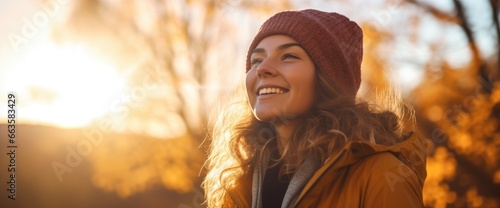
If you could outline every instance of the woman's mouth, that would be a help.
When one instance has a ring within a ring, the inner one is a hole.
[[[260,95],[277,94],[282,94],[288,92],[288,90],[286,89],[275,87],[269,87],[265,88],[259,89],[257,94]]]

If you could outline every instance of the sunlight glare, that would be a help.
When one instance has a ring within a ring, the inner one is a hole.
[[[12,83],[7,84],[17,90],[20,102],[20,119],[26,122],[48,124],[64,127],[81,127],[89,124],[92,120],[104,115],[109,111],[111,101],[119,95],[125,88],[125,80],[117,74],[117,70],[110,64],[98,59],[81,46],[77,45],[59,45],[49,41],[45,41],[38,46],[33,48],[22,57],[24,61],[20,61],[9,76]]]

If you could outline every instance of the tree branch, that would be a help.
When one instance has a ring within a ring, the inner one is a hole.
[[[428,4],[416,1],[417,0],[407,0],[407,2],[415,5],[420,8],[424,9],[426,11],[431,14],[438,19],[443,21],[446,22],[457,24],[459,23],[459,21],[456,17],[445,12],[441,11],[434,7]]]
[[[458,0],[453,0],[454,5],[456,9],[459,22],[459,24],[461,28],[465,34],[471,50],[473,57],[473,61],[477,62],[475,63],[480,63],[481,61],[481,55],[473,36],[473,34],[470,26],[467,21],[467,20],[462,3]]]
[[[461,1],[457,0],[453,0],[454,5],[456,9],[458,17],[460,21],[460,25],[467,38],[472,55],[473,65],[471,68],[473,74],[477,75],[479,80],[490,80],[487,72],[486,65],[482,59],[481,54],[474,38],[473,33],[469,24],[467,21],[467,18],[465,14],[463,5],[462,5]],[[490,94],[492,90],[493,86],[493,82],[488,82],[484,83],[480,83],[483,88],[485,93]]]
[[[497,38],[497,61],[500,61],[500,49],[499,51],[500,45],[500,25],[498,17],[499,13],[498,14],[499,1],[497,0],[491,0],[489,1],[492,14],[492,16],[491,17],[495,26]],[[500,76],[500,64],[497,64],[497,68],[499,76]]]

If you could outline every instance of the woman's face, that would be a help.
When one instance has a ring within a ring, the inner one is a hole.
[[[282,119],[290,119],[304,114],[310,110],[315,99],[315,65],[304,49],[291,37],[283,35],[273,35],[263,39],[251,53],[251,69],[247,72],[246,81],[246,89],[250,104],[253,110],[254,115],[258,120],[272,122],[278,121],[287,122]]]

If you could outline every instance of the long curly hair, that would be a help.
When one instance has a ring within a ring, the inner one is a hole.
[[[399,142],[403,134],[415,128],[415,122],[413,110],[410,106],[403,103],[395,93],[379,93],[375,104],[342,95],[323,75],[316,67],[316,88],[317,94],[315,103],[306,115],[302,115],[305,121],[295,129],[288,141],[284,146],[281,156],[277,162],[284,162],[280,172],[284,174],[293,173],[301,164],[309,153],[314,152],[318,154],[323,162],[336,153],[349,141],[362,141],[379,144],[390,145]],[[208,170],[206,177],[202,185],[205,191],[206,202],[209,207],[220,207],[231,198],[226,191],[238,185],[237,181],[250,170],[254,161],[260,159],[259,155],[274,140],[275,131],[271,122],[261,122],[254,117],[245,92],[240,88],[240,96],[222,109],[213,128],[208,158],[205,166]],[[291,119],[286,117],[276,119]]]

